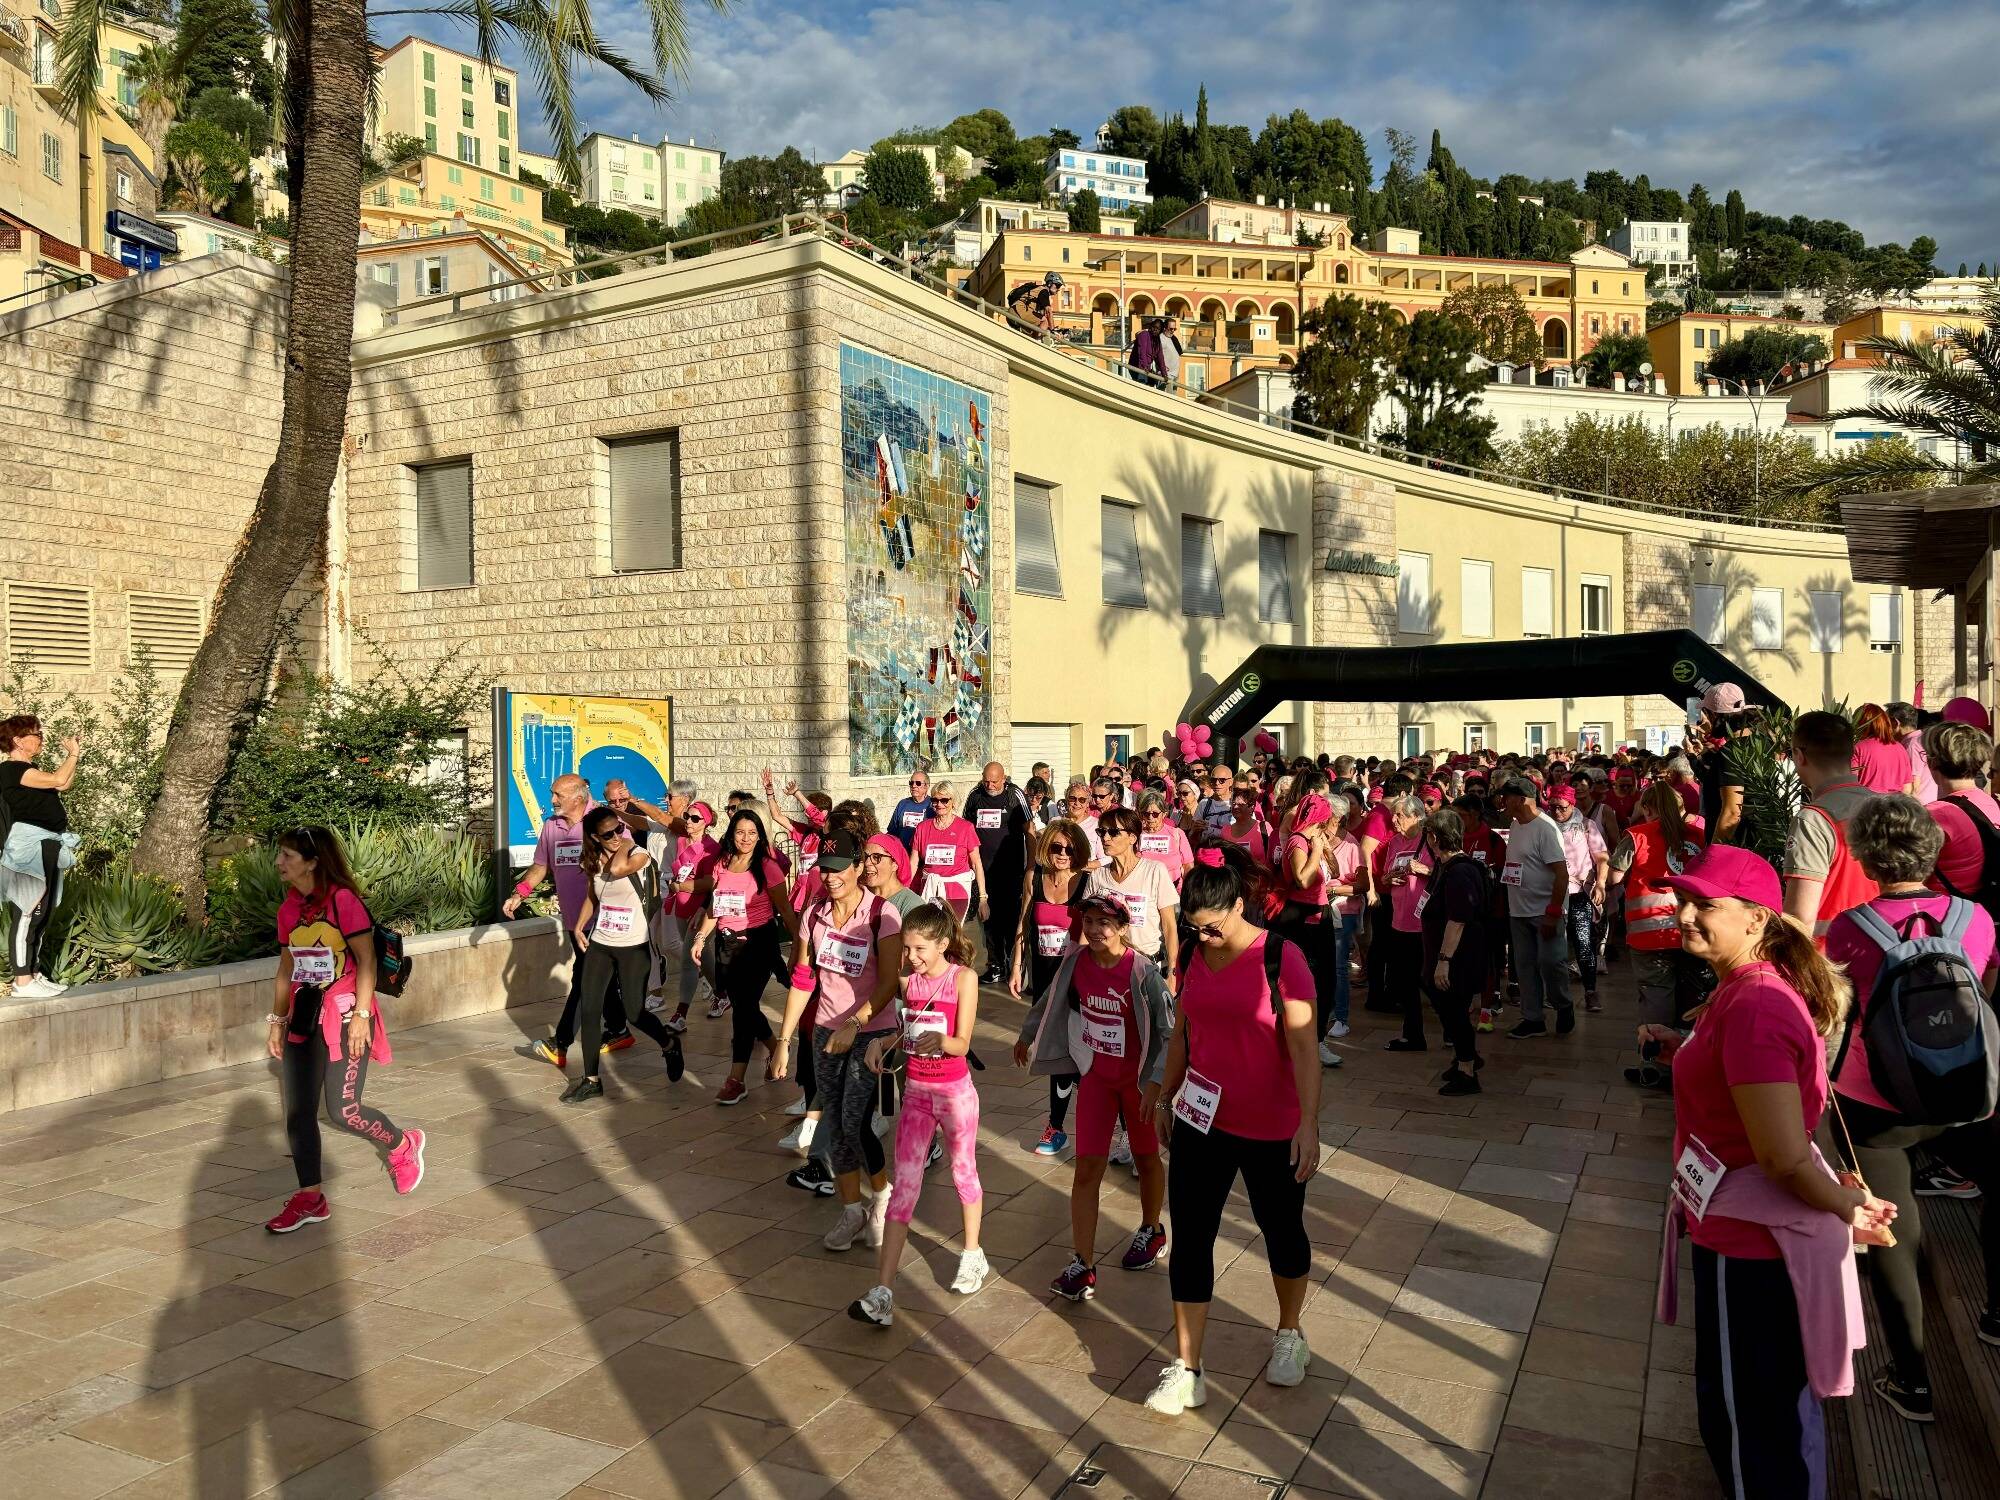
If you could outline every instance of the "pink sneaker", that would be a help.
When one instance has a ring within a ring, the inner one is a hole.
[[[330,1216],[330,1206],[323,1193],[302,1191],[293,1195],[278,1215],[266,1223],[267,1230],[276,1234],[290,1233],[306,1225],[326,1221]]]
[[[396,1192],[400,1195],[406,1195],[415,1190],[422,1180],[424,1173],[423,1153],[425,1142],[424,1132],[418,1129],[407,1129],[401,1145],[389,1153],[388,1166]]]

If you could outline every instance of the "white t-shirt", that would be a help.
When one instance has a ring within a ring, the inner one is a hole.
[[[1166,866],[1158,860],[1142,858],[1123,883],[1115,881],[1108,862],[1089,873],[1087,895],[1108,894],[1124,903],[1131,917],[1127,943],[1136,951],[1156,959],[1163,954],[1162,922],[1173,919],[1165,914],[1177,908],[1178,896]]]
[[[1507,893],[1510,916],[1539,919],[1547,913],[1552,899],[1557,874],[1550,867],[1559,869],[1567,887],[1566,855],[1560,830],[1551,818],[1539,811],[1530,822],[1512,824],[1508,832],[1506,854],[1501,879]]]
[[[641,896],[634,878],[628,877],[606,878],[601,874],[593,879],[594,918],[590,935],[592,943],[612,947],[637,947],[649,942],[647,920]]]

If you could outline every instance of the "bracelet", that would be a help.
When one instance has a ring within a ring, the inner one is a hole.
[[[535,886],[523,879],[515,888],[514,893],[517,897],[526,898],[533,892]]]
[[[285,1025],[288,1021],[288,1016],[278,1014],[274,1012],[267,1015],[267,1023],[275,1025]]]

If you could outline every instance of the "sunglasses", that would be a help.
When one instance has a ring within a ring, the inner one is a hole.
[[[1101,836],[1106,839],[1117,837],[1132,837],[1131,831],[1121,828],[1106,828],[1101,831]]]
[[[1088,799],[1082,795],[1071,795],[1064,798],[1066,805],[1076,806],[1083,805]]]
[[[1067,856],[1073,852],[1070,845],[1066,843],[1055,843],[1048,846],[1046,852],[1051,856],[1060,854]]]
[[[1198,938],[1209,941],[1217,941],[1224,937],[1224,930],[1219,924],[1190,924],[1190,929]]]
[[[913,779],[907,784],[913,789],[921,790],[927,786],[927,782],[920,779]]]
[[[935,795],[930,799],[933,805],[943,806],[953,804],[956,799],[954,795],[946,794],[942,795]]]

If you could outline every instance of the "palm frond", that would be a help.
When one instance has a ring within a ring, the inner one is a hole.
[[[79,124],[94,118],[98,112],[99,47],[102,29],[109,18],[107,0],[70,0],[63,13],[63,25],[57,40],[58,84],[67,110]]]
[[[1858,450],[1806,475],[1789,488],[1802,492],[1852,493],[1893,488],[1919,488],[1954,477],[1954,467],[1907,444],[1868,443]]]

